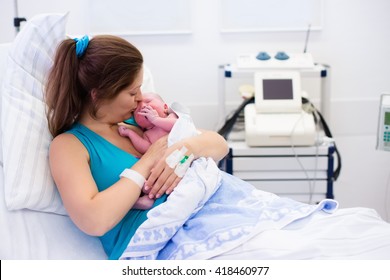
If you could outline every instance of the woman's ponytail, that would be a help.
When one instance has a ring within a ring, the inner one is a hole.
[[[46,94],[47,114],[49,130],[54,137],[70,128],[77,119],[83,106],[83,98],[80,93],[80,86],[78,80],[78,69],[79,59],[76,55],[76,42],[72,39],[65,39],[59,46],[57,50],[53,65],[49,73],[46,88]]]

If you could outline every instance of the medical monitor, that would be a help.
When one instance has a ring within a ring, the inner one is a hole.
[[[260,72],[256,72],[254,76],[255,84],[255,99],[256,111],[262,113],[297,113],[302,111],[301,106],[301,91],[300,76],[299,72],[293,71],[264,71]]]
[[[381,97],[380,102],[378,126],[377,141],[377,149],[386,151],[390,151],[390,94],[382,94]]]

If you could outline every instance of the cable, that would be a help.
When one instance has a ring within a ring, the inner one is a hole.
[[[388,200],[390,192],[390,173],[389,173],[386,184],[386,187],[384,199],[385,216],[385,220],[388,222],[390,222],[389,216],[390,210],[390,203],[389,205]]]
[[[304,104],[308,103],[315,111],[314,111],[315,121],[320,121],[321,124],[323,129],[326,136],[330,138],[334,138],[323,116],[307,98],[302,97],[302,103]],[[342,166],[341,156],[339,151],[335,142],[333,142],[334,150],[336,154],[337,160],[337,166],[333,173],[332,180],[335,181],[337,180],[340,174]],[[317,115],[316,117],[315,115],[316,113]]]
[[[315,158],[315,163],[314,170],[315,170],[313,178],[310,178],[310,177],[300,158],[295,149],[295,145],[293,140],[294,134],[295,128],[296,130],[297,125],[303,117],[303,115],[301,115],[294,125],[290,135],[290,142],[293,153],[297,161],[305,175],[306,176],[309,187],[309,195],[308,204],[312,204],[313,202],[313,194],[314,194],[317,175],[318,166],[318,162],[319,150],[318,145],[316,145]],[[316,126],[317,136],[317,138],[319,134],[318,123],[319,122],[315,121]]]
[[[226,120],[224,125],[218,130],[218,133],[224,137],[226,139],[227,139],[235,123],[241,112],[245,107],[247,105],[254,102],[254,97],[252,97],[248,99],[244,99],[244,100],[241,104],[236,110],[232,116]]]

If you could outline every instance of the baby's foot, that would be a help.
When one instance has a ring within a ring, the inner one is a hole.
[[[149,194],[150,190],[151,189],[144,184],[143,188],[142,189],[142,193],[145,194]]]

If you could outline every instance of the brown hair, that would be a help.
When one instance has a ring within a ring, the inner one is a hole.
[[[108,35],[100,35],[91,39],[85,53],[82,57],[77,58],[76,53],[75,41],[72,39],[66,39],[58,46],[54,60],[54,63],[49,73],[46,88],[46,93],[47,115],[49,130],[54,137],[70,129],[73,124],[79,120],[80,114],[86,107],[86,105],[90,105],[90,112],[93,117],[96,117],[96,113],[100,103],[104,100],[108,100],[114,98],[119,92],[133,83],[139,72],[142,68],[143,58],[139,50],[127,41],[119,37]],[[91,95],[93,89],[96,93],[93,103]]]

